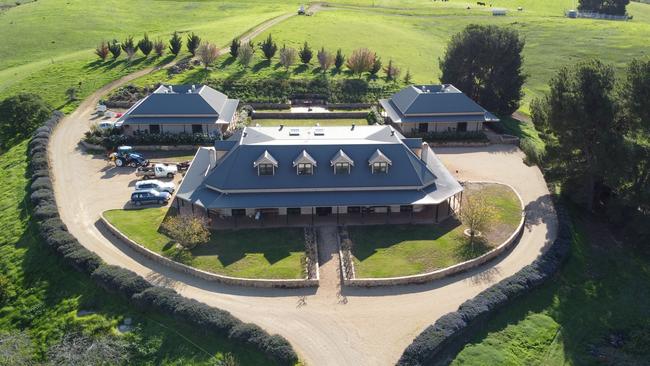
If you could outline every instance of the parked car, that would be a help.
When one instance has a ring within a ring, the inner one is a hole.
[[[113,129],[115,126],[115,122],[111,121],[102,121],[98,123],[97,126],[100,130],[106,130]]]
[[[113,160],[116,166],[120,167],[124,166],[137,167],[149,166],[149,162],[144,156],[138,153],[134,152],[132,146],[119,146],[117,151],[109,155],[109,159]]]
[[[149,203],[165,204],[171,199],[171,194],[167,192],[161,192],[154,189],[146,189],[142,190],[137,190],[131,194],[131,202],[137,206]]]
[[[175,191],[175,184],[172,182],[165,182],[158,180],[144,180],[136,182],[135,186],[135,190],[153,189],[162,192],[167,192],[171,194]]]
[[[173,178],[178,171],[177,165],[171,165],[159,163],[154,165],[150,167],[149,166],[139,167],[136,172],[136,176],[144,178],[142,179],[159,178],[165,177],[169,178]]]

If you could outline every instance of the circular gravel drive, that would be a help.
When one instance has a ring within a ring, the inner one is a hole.
[[[520,193],[527,207],[528,224],[518,246],[505,257],[463,274],[422,285],[367,289],[340,288],[337,281],[323,281],[327,284],[320,289],[292,290],[233,287],[209,282],[176,272],[136,254],[108,234],[97,221],[104,210],[123,207],[135,178],[131,170],[111,168],[103,159],[86,154],[78,147],[78,143],[90,124],[93,108],[101,96],[122,80],[100,90],[82,104],[74,113],[63,120],[52,136],[50,150],[56,197],[63,221],[84,246],[100,255],[106,262],[127,268],[160,285],[173,287],[183,295],[229,311],[244,321],[257,323],[269,332],[281,334],[290,341],[304,361],[310,365],[390,365],[395,363],[404,349],[416,335],[442,315],[456,309],[461,303],[532,262],[556,236],[556,221],[546,184],[539,169],[523,165],[521,152],[512,146],[496,145],[487,147],[435,149],[450,171],[461,180],[488,180],[510,184]]]

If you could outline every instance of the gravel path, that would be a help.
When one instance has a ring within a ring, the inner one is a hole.
[[[537,168],[525,166],[522,162],[523,153],[511,146],[495,145],[487,147],[435,149],[443,161],[460,180],[491,180],[510,184],[518,190],[527,206],[529,222],[518,246],[506,257],[460,275],[423,285],[369,289],[336,288],[335,281],[321,289],[292,290],[243,288],[212,283],[170,270],[133,252],[106,232],[98,223],[100,213],[107,209],[120,208],[127,202],[135,179],[132,170],[111,168],[104,160],[84,153],[77,145],[91,122],[93,109],[99,99],[112,89],[152,70],[142,70],[103,87],[82,103],[78,109],[62,121],[52,136],[50,150],[56,196],[63,221],[84,246],[100,255],[106,262],[130,269],[155,283],[174,288],[183,295],[229,311],[242,320],[256,323],[272,333],[279,333],[290,341],[304,361],[310,365],[392,365],[416,335],[442,315],[456,309],[462,302],[533,261],[556,235],[556,222],[547,188],[541,173]],[[339,256],[330,249],[330,259],[322,264],[326,282],[332,280]],[[268,27],[282,20],[281,16],[264,24]],[[329,238],[327,229],[322,229],[324,238]]]

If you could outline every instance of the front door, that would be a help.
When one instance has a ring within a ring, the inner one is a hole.
[[[418,126],[418,132],[423,133],[427,133],[428,131],[428,123],[420,123]]]
[[[468,126],[467,122],[459,122],[457,125],[457,131],[460,132],[466,132],[467,130],[467,126]]]

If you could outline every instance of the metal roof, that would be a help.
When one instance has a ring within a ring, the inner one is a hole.
[[[332,166],[333,166],[337,163],[347,163],[351,165],[349,166],[354,166],[354,162],[343,150],[339,149],[339,151],[334,155],[330,161],[331,165]]]
[[[295,167],[299,164],[303,164],[306,163],[311,164],[315,167],[317,166],[317,162],[306,150],[302,150],[302,151],[293,161],[293,167]]]

